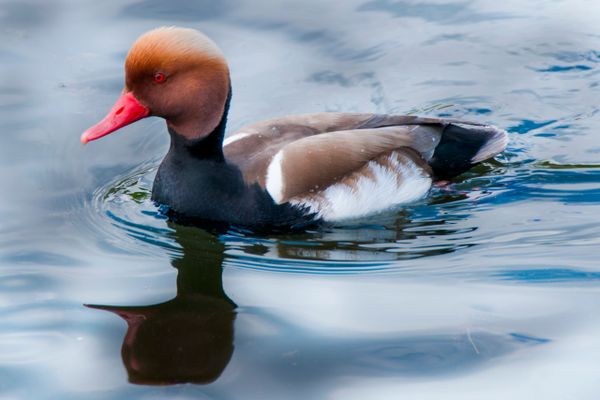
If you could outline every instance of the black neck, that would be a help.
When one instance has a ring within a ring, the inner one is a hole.
[[[170,129],[171,145],[156,174],[152,192],[152,200],[169,207],[168,216],[177,222],[203,225],[207,222],[222,224],[231,224],[260,229],[269,227],[298,228],[314,223],[316,217],[304,209],[292,206],[288,203],[281,205],[276,204],[267,192],[257,184],[246,184],[242,172],[235,164],[225,162],[222,145],[231,95],[230,89],[220,122],[212,132],[201,139],[189,140]],[[181,290],[190,290],[182,285]]]
[[[190,140],[179,134],[175,130],[168,128],[171,139],[171,147],[169,152],[177,154],[185,154],[196,158],[220,162],[224,162],[224,157],[222,147],[222,143],[224,138],[228,113],[229,111],[232,92],[230,88],[221,119],[219,123],[211,133],[200,139],[194,139]]]

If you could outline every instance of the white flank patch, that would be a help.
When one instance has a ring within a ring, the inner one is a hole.
[[[280,150],[273,158],[269,165],[267,170],[266,183],[266,188],[268,192],[276,203],[280,204],[283,198],[284,186],[282,171],[283,150]]]
[[[224,147],[232,143],[250,135],[251,134],[247,133],[241,132],[228,137],[224,139],[223,143],[223,147]]]
[[[369,162],[367,166],[374,177],[363,176],[359,177],[354,187],[342,183],[333,185],[321,192],[318,200],[302,199],[293,200],[291,203],[307,207],[323,219],[329,221],[339,221],[358,218],[384,211],[398,205],[415,201],[423,197],[430,189],[433,180],[423,170],[410,160],[404,159],[400,162],[397,154],[393,153],[389,160],[393,163],[392,168],[385,167],[374,161]],[[397,179],[399,174],[402,179]]]

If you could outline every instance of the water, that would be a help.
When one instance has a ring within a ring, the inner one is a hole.
[[[598,138],[600,77],[600,6],[594,0],[475,2],[377,0],[333,2],[181,1],[51,1],[0,1],[0,127],[0,397],[41,399],[120,398],[372,399],[597,398],[600,349],[600,265],[600,142]],[[78,135],[105,114],[122,87],[122,63],[129,45],[141,32],[166,23],[200,28],[221,45],[231,64],[234,93],[230,131],[256,120],[283,114],[323,111],[367,111],[457,117],[493,123],[511,131],[508,152],[460,177],[448,188],[436,189],[422,202],[354,224],[292,235],[257,236],[247,232],[209,232],[165,222],[148,198],[153,175],[168,145],[162,120],[149,119],[83,148]]]

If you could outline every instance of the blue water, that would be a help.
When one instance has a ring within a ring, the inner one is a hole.
[[[391,0],[305,1],[30,1],[0,1],[0,279],[0,398],[47,399],[202,398],[211,399],[566,399],[597,399],[600,388],[600,138],[600,3],[583,0],[530,2],[478,0],[472,2]],[[231,132],[252,121],[284,114],[324,111],[365,111],[465,118],[505,127],[511,134],[508,150],[412,205],[362,221],[298,234],[259,236],[246,231],[215,232],[179,226],[165,220],[149,199],[152,179],[169,143],[162,120],[148,119],[83,148],[78,141],[80,133],[104,115],[123,87],[123,60],[131,42],[144,31],[168,23],[201,29],[221,46],[231,64],[234,95],[229,123]]]

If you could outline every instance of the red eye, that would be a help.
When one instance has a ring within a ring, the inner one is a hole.
[[[153,78],[155,83],[162,83],[166,81],[166,77],[163,73],[159,72],[158,72],[156,73],[155,73]]]

